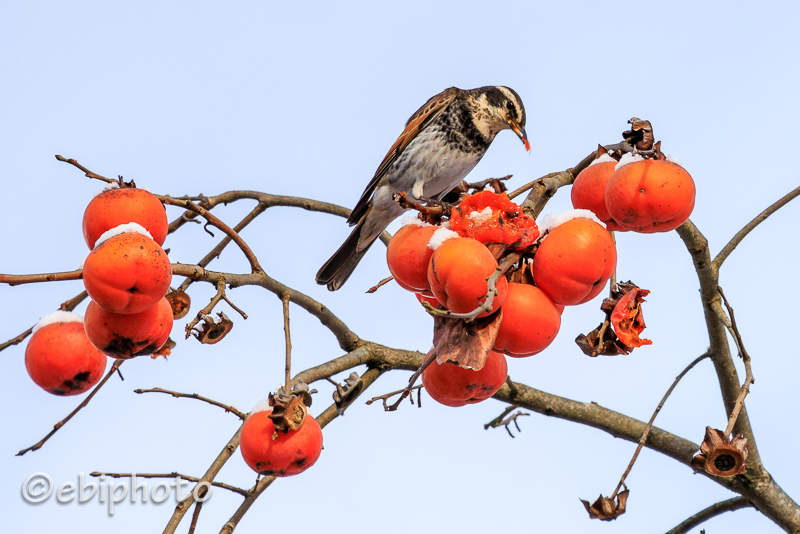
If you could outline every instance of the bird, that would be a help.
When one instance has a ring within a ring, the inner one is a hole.
[[[410,201],[419,202],[422,198],[438,200],[461,182],[482,158],[497,134],[502,130],[510,129],[519,137],[529,152],[530,148],[525,129],[526,115],[521,98],[513,89],[503,86],[486,86],[468,90],[451,87],[432,97],[409,118],[403,131],[383,159],[347,220],[348,225],[355,227],[345,242],[320,269],[316,276],[316,282],[332,291],[338,290],[347,280],[368,249],[390,223],[406,210],[393,200],[396,194],[405,193]]]

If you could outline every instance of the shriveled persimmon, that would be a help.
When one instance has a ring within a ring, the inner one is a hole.
[[[274,440],[275,428],[273,422],[269,417],[272,412],[272,408],[252,413],[245,422],[240,433],[240,449],[243,457],[248,466],[259,474],[282,477],[296,475],[311,467],[318,459],[322,450],[323,438],[319,424],[310,414],[306,416],[301,427],[296,430],[290,430],[286,433],[278,432]]]
[[[387,248],[387,261],[389,269],[396,282],[403,288],[414,292],[429,291],[429,286],[427,278],[427,270],[433,250],[428,244],[433,234],[439,227],[435,226],[425,226],[413,224],[407,224],[394,234]]]
[[[494,272],[498,265],[490,251],[480,242],[471,238],[454,238],[446,241],[437,248],[431,258],[427,275],[431,290],[439,302],[451,311],[458,313],[469,313],[484,303],[488,288],[487,278]],[[492,303],[492,311],[499,309],[506,297],[508,285],[505,275],[500,275],[496,285],[497,294]],[[478,316],[483,317],[490,314],[485,312]]]
[[[619,231],[623,232],[627,230],[618,224],[610,215],[605,203],[605,192],[607,184],[615,169],[617,162],[612,158],[605,156],[607,160],[594,163],[579,173],[573,184],[571,192],[571,199],[573,207],[577,209],[586,209],[591,211],[604,223],[609,231]]]
[[[635,162],[619,167],[608,181],[605,194],[605,204],[610,214],[618,224],[629,230],[641,233],[656,233],[674,230],[688,219],[694,208],[696,191],[693,179],[683,167],[669,161],[661,160],[646,160]]]
[[[422,381],[426,390],[434,400],[442,404],[455,407],[480,402],[491,397],[500,389],[507,379],[508,371],[507,365],[504,355],[495,351],[491,351],[483,368],[479,371],[463,368],[454,363],[438,364],[435,360],[422,372]]]
[[[166,254],[156,242],[146,236],[136,233],[123,233],[104,241],[91,252],[84,262],[83,277],[85,288],[93,300],[104,309],[117,313],[139,313],[156,304],[165,296],[171,283],[172,273],[170,262]]]
[[[101,380],[107,364],[107,357],[91,344],[85,333],[84,326],[79,317],[58,317],[52,322],[47,323],[48,316],[40,323],[45,325],[36,329],[29,341],[25,353],[25,363],[28,374],[35,383],[46,391],[55,395],[68,396],[80,394],[90,389]]]
[[[616,268],[616,248],[610,233],[599,224],[591,220],[582,218],[574,218],[554,228],[542,241],[534,257],[533,272],[535,283],[554,303],[564,305],[574,305],[589,301],[600,293]]]
[[[532,285],[516,283],[509,283],[508,295],[503,305],[503,316],[495,343],[494,350],[516,357],[530,356],[539,353],[552,343],[560,328],[561,319],[559,311],[556,306],[548,296],[538,288]]]
[[[471,237],[485,244],[494,243],[508,244],[511,249],[521,249],[530,246],[539,237],[539,231],[535,220],[524,215],[520,207],[509,199],[506,193],[497,194],[491,191],[482,191],[467,197],[457,206],[452,210],[450,224],[452,229],[464,237]]]
[[[153,354],[159,350],[167,340],[173,325],[173,310],[167,298],[162,298],[157,304],[141,312],[133,314],[123,314],[111,312],[102,308],[92,300],[87,307],[84,322],[87,336],[93,345],[103,352],[119,359],[129,359],[137,356]]]
[[[96,240],[105,232],[120,225],[135,222],[145,228],[159,245],[163,245],[168,232],[168,223],[165,208],[155,195],[142,189],[130,188],[118,188],[103,192],[94,197],[87,207],[84,213],[82,227],[85,240],[90,249],[94,248]]]

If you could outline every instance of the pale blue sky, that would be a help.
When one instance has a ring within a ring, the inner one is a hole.
[[[754,215],[799,183],[793,152],[799,144],[798,67],[800,10],[795,2],[729,3],[510,2],[300,3],[235,2],[28,2],[7,5],[0,20],[0,149],[3,196],[0,273],[71,271],[87,253],[79,227],[84,207],[100,185],[52,156],[73,157],[97,173],[128,178],[156,192],[178,195],[249,189],[325,200],[352,207],[406,120],[427,98],[449,86],[509,85],[525,100],[532,151],[527,155],[513,133],[501,133],[470,179],[515,174],[512,187],[575,164],[599,144],[616,142],[631,116],[650,119],[665,151],[679,157],[697,182],[697,204],[692,219],[708,238],[714,254]],[[666,531],[693,513],[733,494],[658,453],[645,450],[629,478],[629,511],[613,524],[589,521],[578,499],[611,493],[636,447],[597,430],[534,414],[521,420],[522,433],[512,441],[503,430],[484,431],[482,426],[505,408],[497,400],[453,410],[424,399],[421,411],[407,405],[394,414],[360,402],[325,430],[325,450],[313,469],[273,486],[245,517],[236,532],[259,532],[277,526],[269,512],[302,501],[304,528],[319,532],[469,532],[502,528],[530,532],[633,533]],[[199,477],[238,427],[237,418],[191,400],[132,394],[137,387],[161,387],[208,396],[246,411],[282,381],[283,340],[280,301],[257,287],[232,290],[231,298],[251,316],[214,347],[181,340],[169,362],[140,359],[123,366],[124,382],[115,379],[41,450],[16,459],[15,452],[36,442],[80,401],[49,396],[29,381],[23,366],[24,344],[0,353],[0,371],[6,380],[0,399],[6,410],[0,441],[0,499],[8,532],[161,532],[175,504],[119,504],[112,519],[99,502],[29,505],[19,491],[26,476],[44,470],[59,484],[91,471],[181,472]],[[566,310],[557,342],[537,357],[508,361],[511,378],[554,394],[600,404],[646,421],[673,379],[708,343],[690,257],[675,232],[656,236],[619,235],[619,276],[652,291],[644,312],[652,345],[625,357],[589,359],[572,342],[601,321],[597,302]],[[800,371],[791,336],[796,327],[798,206],[790,204],[753,233],[725,264],[721,278],[752,357],[756,381],[747,404],[765,466],[789,494],[800,499],[794,420],[800,397],[795,379]],[[333,295],[313,283],[316,270],[350,232],[341,218],[276,207],[243,232],[269,274],[325,303],[362,337],[395,347],[428,350],[432,323],[411,295],[390,285],[368,296],[363,291],[388,274],[383,253],[375,246],[343,289]],[[659,416],[656,425],[699,443],[706,425],[723,427],[726,419],[710,362],[704,362],[685,378]],[[0,341],[13,337],[82,289],[80,281],[0,289],[3,314]],[[298,371],[342,354],[333,337],[315,319],[292,306],[294,362]],[[194,224],[167,239],[173,260],[195,263],[217,242]],[[762,514],[748,508],[706,523],[707,532],[779,532]],[[240,497],[218,490],[203,509],[197,533],[216,533],[240,503]],[[236,452],[217,479],[248,488],[256,478]],[[248,268],[240,252],[231,247],[212,268],[240,272]],[[398,371],[382,378],[369,392],[375,395],[401,388],[409,374]],[[233,226],[253,205],[241,201],[216,213]],[[569,190],[562,190],[544,212],[569,210]],[[318,414],[329,402],[331,386],[322,382],[314,406]],[[214,289],[195,284],[193,302],[204,306]]]

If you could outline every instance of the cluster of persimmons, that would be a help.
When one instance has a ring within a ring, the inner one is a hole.
[[[36,327],[26,349],[25,360],[27,370],[33,381],[48,392],[58,395],[75,395],[86,391],[99,381],[106,367],[106,354],[120,360],[156,353],[167,340],[173,324],[173,309],[165,297],[172,279],[170,261],[161,246],[166,238],[168,227],[165,209],[156,196],[142,189],[124,187],[105,189],[90,202],[85,211],[83,221],[84,238],[91,251],[83,264],[83,279],[86,290],[91,299],[83,319],[72,313],[61,311],[44,317]]]
[[[576,178],[572,194],[574,211],[541,219],[541,227],[504,194],[485,190],[468,196],[450,211],[450,220],[436,226],[418,219],[408,219],[388,244],[387,257],[389,268],[398,285],[415,293],[418,300],[436,315],[463,314],[479,310],[491,296],[491,305],[473,318],[478,319],[502,312],[496,338],[483,366],[464,366],[445,361],[428,366],[422,374],[423,384],[433,399],[450,407],[483,401],[496,393],[507,379],[506,357],[528,357],[539,353],[550,345],[559,331],[564,307],[582,304],[599,295],[616,269],[617,251],[610,231],[665,232],[678,227],[689,217],[694,205],[695,189],[692,179],[682,167],[670,161],[626,155],[621,162],[603,154]],[[637,289],[619,300],[610,321],[623,342],[633,347],[651,343],[637,337],[644,327],[638,304],[647,291]],[[497,277],[498,258],[512,251],[520,258],[508,272]]]

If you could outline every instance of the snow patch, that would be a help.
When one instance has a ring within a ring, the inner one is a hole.
[[[617,162],[614,158],[607,154],[604,154],[597,158],[590,163],[589,167],[594,166],[592,165],[608,162]]]
[[[615,171],[627,164],[636,162],[640,161],[644,161],[644,159],[641,155],[637,154],[629,153],[625,153],[615,167]]]
[[[591,220],[599,224],[604,228],[606,228],[606,224],[601,221],[592,211],[584,209],[575,209],[559,214],[546,214],[537,224],[542,235],[543,236],[557,227],[575,218],[582,218]]]
[[[461,236],[459,234],[449,229],[444,228],[440,228],[434,232],[429,241],[428,245],[432,250],[436,250],[441,244],[450,239],[454,238],[458,238]]]
[[[491,219],[493,213],[491,207],[487,207],[482,211],[474,211],[468,214],[468,218],[474,220],[475,224],[479,225],[484,223]]]
[[[95,197],[107,191],[120,188],[119,187],[119,183],[115,181],[116,182],[111,182],[106,184],[105,186],[98,190],[93,194],[93,197]]]
[[[137,223],[133,222],[120,225],[105,232],[99,237],[95,243],[95,248],[97,248],[100,244],[109,239],[123,233],[139,233],[153,239],[149,231]]]
[[[421,220],[416,216],[406,216],[401,219],[401,226],[413,225],[423,227],[434,226],[431,224]]]
[[[270,410],[273,408],[269,404],[269,399],[265,399],[258,402],[251,410],[251,415],[260,412]]]
[[[682,164],[680,160],[676,157],[671,154],[669,154],[666,159],[669,162],[682,166]]]
[[[35,333],[41,328],[50,324],[58,323],[75,322],[83,323],[83,319],[78,315],[74,313],[59,310],[43,317],[41,319],[33,328],[31,332]]]

